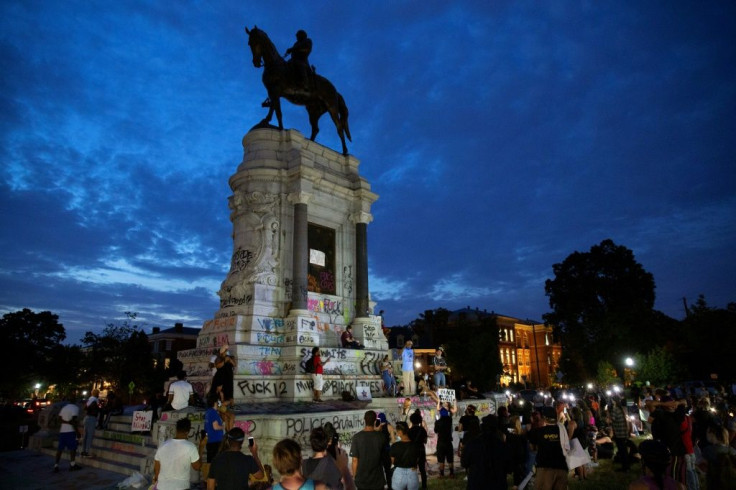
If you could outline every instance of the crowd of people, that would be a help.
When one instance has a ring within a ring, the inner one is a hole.
[[[191,428],[188,418],[178,420],[175,437],[161,445],[155,456],[155,481],[158,489],[187,488],[190,468],[201,472],[209,490],[235,488],[401,490],[427,489],[427,444],[430,430],[435,436],[439,478],[454,478],[458,465],[465,469],[468,489],[506,489],[511,479],[513,489],[564,490],[571,479],[585,480],[601,459],[612,459],[617,471],[630,472],[635,466],[642,473],[629,489],[701,489],[725,489],[736,488],[736,426],[729,398],[724,391],[709,392],[702,389],[661,388],[631,389],[630,395],[591,392],[582,397],[535,399],[534,408],[522,411],[513,404],[499,407],[497,413],[479,418],[475,405],[469,403],[460,415],[456,403],[440,399],[440,389],[447,387],[447,362],[440,346],[430,360],[433,376],[415,376],[413,343],[409,339],[400,353],[402,372],[400,383],[392,372],[393,364],[386,355],[380,365],[386,396],[421,395],[436,401],[435,419],[426,422],[421,411],[412,406],[412,396],[406,396],[397,420],[392,425],[384,413],[365,411],[363,429],[352,437],[349,454],[340,447],[338,435],[330,423],[313,429],[308,437],[312,456],[303,459],[300,444],[288,438],[275,445],[271,460],[281,479],[273,483],[271,467],[260,463],[257,441],[248,438],[248,453],[243,451],[246,434],[234,425],[233,376],[234,361],[225,345],[211,358],[212,380],[208,393],[200,448],[187,441]],[[61,410],[63,422],[56,466],[64,449],[70,449],[72,470],[80,468],[74,460],[75,442],[84,427],[82,456],[88,455],[95,427],[104,426],[116,399],[112,392],[104,404],[95,389],[83,408],[84,414]],[[182,370],[166,390],[168,398],[158,403],[165,410],[181,410],[191,405],[195,393]],[[328,361],[316,346],[303,364],[314,380],[314,401],[321,401],[323,367]],[[341,341],[346,348],[363,349],[347,329]],[[482,398],[469,380],[463,387],[463,397]],[[646,435],[646,439],[637,446],[635,436]]]

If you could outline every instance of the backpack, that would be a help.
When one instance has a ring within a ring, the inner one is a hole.
[[[314,363],[314,356],[311,356],[305,363],[305,372],[310,374],[315,372]]]

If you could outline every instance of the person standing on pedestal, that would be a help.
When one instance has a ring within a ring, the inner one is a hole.
[[[413,344],[412,340],[407,340],[401,354],[402,358],[402,379],[404,386],[404,395],[410,397],[416,394],[416,386],[414,374],[414,353],[412,348]]]
[[[314,401],[317,402],[322,402],[321,396],[323,388],[323,366],[329,362],[330,358],[328,357],[323,361],[322,361],[319,347],[315,346],[312,350],[314,372],[312,373]]]
[[[444,351],[441,346],[436,349],[435,355],[430,362],[434,370],[433,381],[434,381],[435,389],[446,388],[447,385],[445,372],[447,368],[447,364],[444,355]]]

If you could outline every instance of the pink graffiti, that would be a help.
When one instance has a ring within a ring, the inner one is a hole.
[[[257,370],[258,369],[259,370],[261,374],[272,374],[273,367],[274,365],[273,361],[267,360],[263,360],[256,363]]]
[[[252,434],[256,429],[256,423],[252,420],[236,420],[233,425],[240,428],[248,435]]]

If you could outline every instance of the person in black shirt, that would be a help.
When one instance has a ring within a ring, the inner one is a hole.
[[[444,478],[445,461],[449,466],[449,474],[450,478],[454,478],[454,451],[452,437],[453,432],[452,421],[452,415],[456,409],[446,402],[441,407],[439,401],[437,407],[439,414],[439,419],[435,421],[434,427],[434,431],[437,435],[437,440],[436,453],[439,466],[439,470],[440,478]]]
[[[558,424],[555,409],[547,406],[543,413],[544,425],[529,431],[528,437],[533,449],[537,450],[536,461],[537,471],[535,481],[535,488],[546,489],[566,489],[568,484],[568,469],[566,459],[562,450],[560,431],[566,429]]]
[[[421,412],[417,409],[411,414],[410,419],[412,425],[409,431],[409,438],[416,444],[418,452],[418,464],[421,477],[422,489],[426,490],[427,486],[426,457],[426,450],[425,445],[428,438],[427,430],[423,426]]]
[[[468,477],[467,490],[499,490],[507,488],[507,475],[512,469],[510,452],[504,440],[504,435],[499,432],[498,418],[494,415],[489,415],[483,418],[482,429],[482,434],[467,443],[461,457],[461,465],[467,469]]]
[[[392,445],[390,449],[390,453],[391,461],[394,466],[391,488],[395,490],[417,490],[418,486],[415,470],[417,466],[419,457],[417,445],[409,439],[409,426],[404,422],[397,422],[396,429],[400,440]]]

